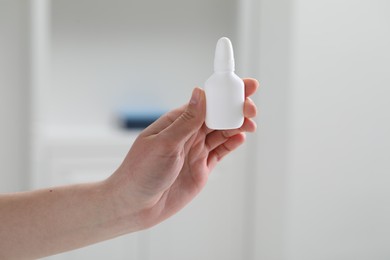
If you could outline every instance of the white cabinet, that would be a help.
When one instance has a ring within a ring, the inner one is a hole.
[[[124,260],[122,259],[131,260],[136,260],[141,259],[139,254],[139,249],[138,234],[121,237],[93,245],[80,249],[65,253],[45,258],[44,259],[48,260],[52,260],[87,259],[97,259]]]
[[[31,3],[32,17],[32,113],[33,127],[32,150],[32,188],[98,180],[107,177],[119,166],[137,133],[119,130],[115,120],[125,111],[169,110],[187,102],[193,87],[202,85],[213,71],[213,57],[216,41],[223,36],[230,37],[235,47],[237,73],[241,76],[246,76],[243,64],[246,28],[240,29],[246,22],[241,0],[164,1],[82,0],[36,0]],[[225,161],[214,171],[206,188],[188,207],[175,216],[156,227],[82,249],[52,257],[49,259],[167,259],[248,259],[251,241],[251,232],[247,232],[251,227],[253,205],[250,196],[253,173],[245,166],[250,154],[246,146]]]
[[[130,131],[108,130],[99,132],[95,128],[79,127],[74,129],[66,128],[67,129],[49,128],[41,131],[41,138],[37,140],[38,149],[39,153],[36,157],[38,162],[34,186],[39,187],[51,185],[61,185],[79,183],[103,180],[113,173],[120,164],[137,136],[138,131]]]

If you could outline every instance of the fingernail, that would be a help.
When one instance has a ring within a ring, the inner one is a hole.
[[[190,100],[190,104],[193,104],[194,105],[198,103],[199,102],[200,94],[200,90],[199,88],[195,88],[192,93],[191,99]]]

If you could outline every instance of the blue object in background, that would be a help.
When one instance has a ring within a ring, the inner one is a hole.
[[[119,116],[120,126],[125,129],[144,129],[155,121],[166,112],[167,111],[165,111],[161,109],[143,109],[137,108],[135,109],[125,109],[120,111]]]

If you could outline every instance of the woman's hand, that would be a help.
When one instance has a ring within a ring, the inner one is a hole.
[[[205,185],[211,171],[222,158],[234,150],[245,141],[245,132],[255,132],[256,124],[251,118],[256,115],[256,106],[249,97],[256,92],[259,83],[253,79],[244,79],[245,87],[244,122],[241,128],[232,130],[211,130],[204,125],[206,108],[205,103],[205,95],[203,89],[195,88],[190,101],[187,105],[167,113],[143,131],[136,140],[124,161],[117,171],[107,180],[117,192],[122,210],[130,210],[132,216],[136,216],[138,225],[135,229],[143,229],[154,225],[169,217],[185,206],[189,202],[200,192]]]

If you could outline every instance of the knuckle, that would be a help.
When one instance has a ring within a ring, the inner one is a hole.
[[[186,121],[190,121],[196,118],[196,116],[194,112],[194,111],[188,109],[184,111],[180,117],[182,118],[182,120]]]

